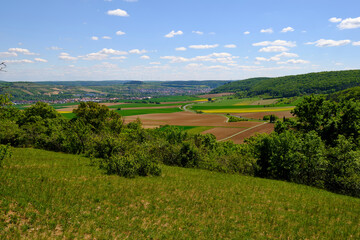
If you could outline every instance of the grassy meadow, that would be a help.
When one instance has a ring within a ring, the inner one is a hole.
[[[240,239],[360,239],[360,199],[335,194],[314,188],[285,182],[243,176],[218,173],[195,169],[161,166],[163,174],[159,177],[139,177],[132,179],[106,175],[95,167],[91,166],[89,159],[78,156],[33,149],[13,149],[13,157],[5,161],[0,173],[0,239],[66,239],[70,238],[85,239]]]

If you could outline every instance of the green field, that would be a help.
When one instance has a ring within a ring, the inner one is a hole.
[[[144,114],[163,113],[170,113],[179,112],[183,111],[179,108],[162,108],[158,109],[140,109],[122,110],[114,110],[117,112],[121,115],[124,116],[143,115]]]
[[[195,169],[162,166],[162,177],[139,177],[132,179],[106,175],[95,167],[90,166],[90,160],[82,157],[33,149],[13,149],[13,158],[5,161],[0,173],[0,239],[123,239],[127,238],[132,239],[360,239],[360,199],[335,194],[314,188],[285,182],[235,175],[224,174]]]
[[[214,128],[213,126],[178,126],[172,125],[180,129],[181,130],[187,131],[188,133],[195,134],[200,133],[207,130]],[[160,127],[163,129],[164,129],[170,126],[168,125]]]
[[[178,103],[176,104],[154,104],[138,103],[128,103],[126,104],[122,104],[109,106],[109,108],[131,108],[148,107],[158,107],[173,106],[177,106],[182,105]]]

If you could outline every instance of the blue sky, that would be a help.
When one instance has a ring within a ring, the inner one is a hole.
[[[254,1],[244,0],[67,0],[13,0],[2,1],[0,11],[2,26],[0,30],[0,60],[7,64],[6,72],[0,72],[0,79],[10,81],[111,80],[232,80],[263,76],[280,76],[320,71],[354,69],[360,69],[360,1],[356,0],[296,0],[260,0]]]

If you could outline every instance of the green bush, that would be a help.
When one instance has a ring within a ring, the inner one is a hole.
[[[229,116],[228,119],[229,119],[228,122],[237,122],[244,121],[248,121],[248,119],[241,118],[233,116]]]
[[[148,176],[150,175],[157,176],[161,175],[161,169],[157,163],[149,158],[147,155],[141,152],[136,152],[135,154],[121,155],[115,155],[107,159],[102,159],[100,167],[105,170],[107,174],[114,174],[125,177],[129,178],[133,178],[136,176]]]
[[[2,167],[3,163],[3,162],[6,158],[11,157],[12,154],[10,149],[10,145],[0,145],[0,168]]]

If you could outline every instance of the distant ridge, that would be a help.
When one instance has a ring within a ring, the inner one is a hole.
[[[212,90],[211,93],[232,92],[239,92],[246,96],[268,95],[276,97],[290,97],[304,94],[321,93],[327,94],[339,91],[356,86],[360,86],[360,70],[347,70],[343,71],[331,71],[287,76],[272,78],[255,78],[236,81],[220,86]]]

